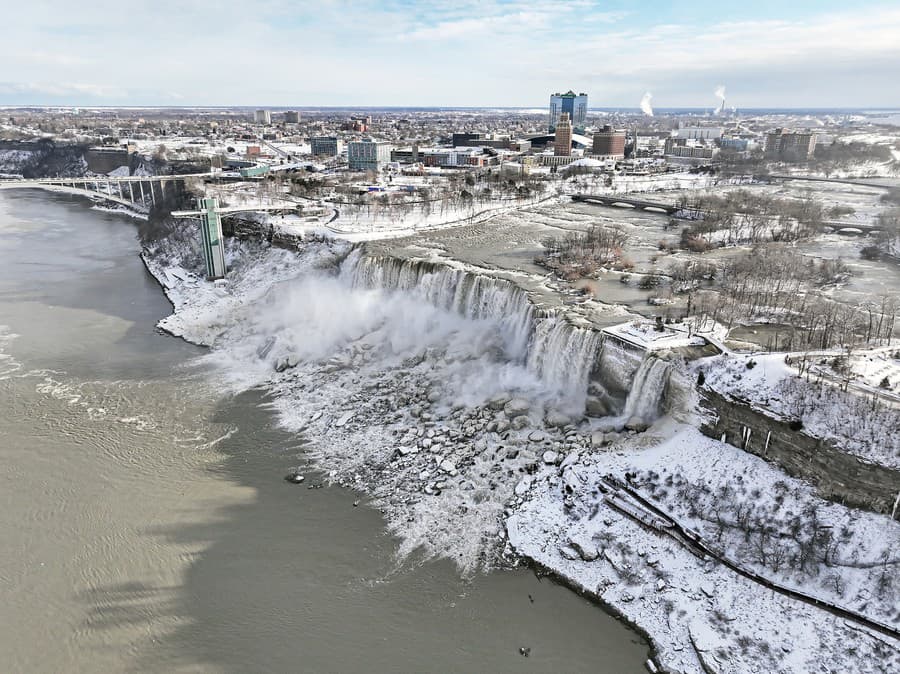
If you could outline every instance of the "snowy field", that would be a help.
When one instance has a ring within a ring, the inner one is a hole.
[[[724,396],[744,401],[766,413],[788,420],[801,420],[806,434],[831,440],[840,448],[865,460],[894,468],[900,468],[900,412],[893,397],[876,405],[871,397],[880,391],[871,386],[845,391],[841,390],[841,380],[836,377],[825,377],[821,384],[816,383],[816,371],[825,372],[824,366],[812,365],[810,379],[799,376],[799,370],[785,363],[785,354],[723,354],[697,365],[703,369],[707,386]],[[889,355],[894,351],[881,349],[871,354],[872,361],[860,353],[856,357],[863,380],[866,372],[896,372],[899,363]],[[828,363],[839,355],[813,357],[813,363]],[[804,354],[796,354],[798,360]]]
[[[810,504],[829,511],[824,517],[854,517],[844,509],[817,501],[806,484],[785,477],[768,464],[731,446],[708,439],[692,427],[676,427],[664,422],[642,436],[616,441],[604,451],[570,456],[559,469],[542,471],[531,482],[507,523],[511,546],[594,595],[649,633],[665,670],[683,672],[888,672],[900,668],[900,643],[839,619],[823,610],[779,595],[716,563],[699,558],[670,537],[648,529],[609,504],[597,487],[604,475],[665,470],[697,483],[724,484],[738,477],[749,489],[769,493],[773,484],[782,483],[796,501],[785,506],[797,508]],[[900,552],[900,524],[875,515],[859,517],[856,535],[866,543],[859,557],[887,549],[894,563]],[[844,593],[857,595],[857,605],[876,589],[858,585],[861,574],[841,568]],[[897,625],[896,599],[874,611]],[[829,577],[802,586],[828,596]]]

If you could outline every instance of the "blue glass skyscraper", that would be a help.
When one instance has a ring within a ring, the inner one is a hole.
[[[576,94],[571,90],[563,94],[556,93],[551,95],[550,100],[549,133],[554,133],[560,113],[567,112],[572,123],[574,133],[583,134],[585,130],[588,101],[585,93]]]

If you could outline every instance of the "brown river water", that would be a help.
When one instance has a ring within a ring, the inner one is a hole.
[[[286,469],[301,462],[302,441],[278,429],[258,390],[231,397],[219,394],[213,373],[196,362],[203,350],[157,332],[154,325],[171,307],[138,258],[135,223],[127,217],[90,210],[84,202],[35,191],[0,191],[0,660],[3,672],[592,672],[618,674],[642,672],[648,647],[634,632],[576,594],[526,570],[498,571],[465,581],[450,563],[397,561],[395,541],[385,534],[379,512],[353,502],[361,495],[336,487],[312,489],[283,482]]]

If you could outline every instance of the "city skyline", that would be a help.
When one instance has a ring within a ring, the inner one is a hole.
[[[592,108],[636,108],[643,94],[652,91],[654,108],[715,108],[720,102],[715,90],[725,85],[728,108],[888,108],[900,106],[900,91],[887,85],[900,65],[900,9],[887,2],[862,2],[849,9],[837,2],[796,2],[787,7],[770,1],[732,7],[700,2],[649,3],[547,0],[524,7],[512,2],[461,2],[448,9],[440,3],[394,0],[372,4],[335,0],[313,3],[266,0],[252,6],[210,0],[135,2],[127,13],[111,11],[105,3],[83,2],[74,7],[53,1],[14,6],[3,0],[8,56],[0,67],[0,105],[147,106],[290,106],[545,107],[549,92],[571,89],[588,93]]]

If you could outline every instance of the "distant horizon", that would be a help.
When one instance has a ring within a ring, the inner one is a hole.
[[[491,105],[475,106],[445,105],[251,105],[244,104],[226,105],[181,104],[109,105],[66,103],[42,103],[14,104],[0,103],[0,110],[46,109],[111,110],[242,110],[296,111],[311,110],[319,111],[332,110],[397,110],[420,111],[444,110],[479,111],[501,110],[518,111],[543,110],[549,106],[530,105],[514,106]],[[837,112],[867,114],[900,113],[900,106],[875,106],[859,105],[854,106],[754,106],[741,108],[726,106],[725,117],[735,112]],[[716,109],[713,105],[702,107],[680,106],[654,106],[654,115],[647,115],[651,119],[656,113],[675,112],[709,112]],[[612,106],[594,107],[590,106],[587,112],[641,112],[640,106]]]

